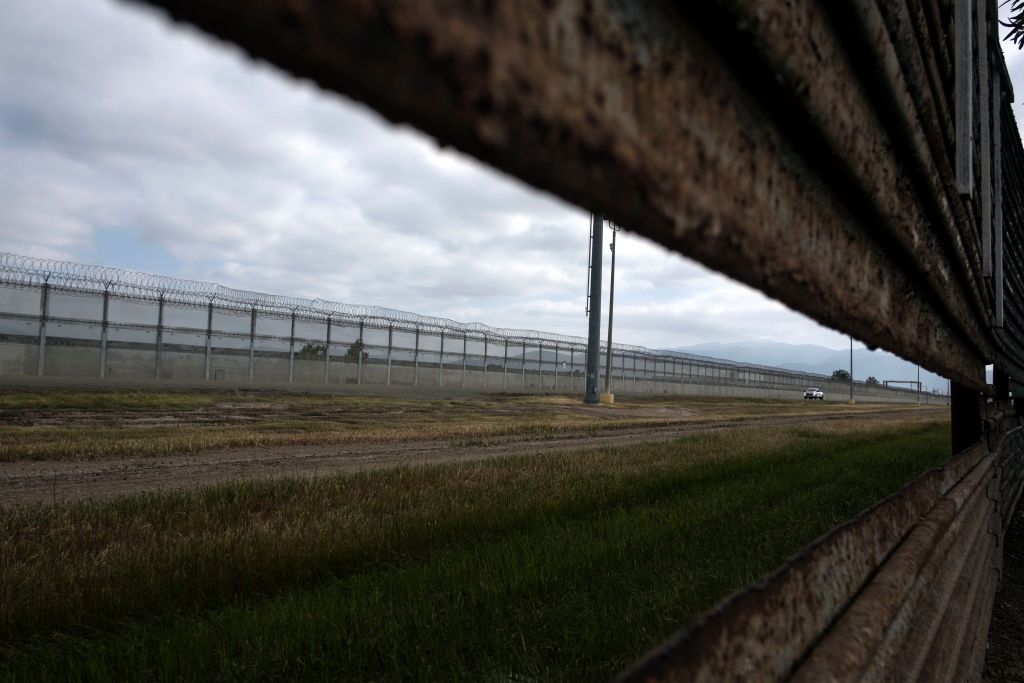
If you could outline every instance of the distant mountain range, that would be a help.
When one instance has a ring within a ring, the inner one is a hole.
[[[765,340],[728,343],[707,343],[670,349],[681,352],[725,359],[743,363],[759,364],[830,376],[835,369],[849,369],[849,351],[832,349],[816,345],[804,344],[790,344]],[[872,375],[879,380],[915,380],[917,376],[917,366],[885,351],[870,351],[866,349],[854,350],[854,379],[861,381]],[[935,388],[945,393],[947,382],[944,378],[922,369],[921,380],[925,392]]]

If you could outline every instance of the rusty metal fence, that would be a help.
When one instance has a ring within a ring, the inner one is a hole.
[[[0,377],[28,375],[87,378],[278,383],[367,384],[471,389],[495,391],[582,392],[586,338],[465,323],[383,308],[279,296],[136,272],[0,253]],[[703,395],[707,394],[799,398],[806,386],[822,386],[828,397],[846,401],[850,385],[825,376],[637,346],[613,344],[612,380],[620,392]],[[855,396],[868,401],[945,402],[947,397],[855,382]]]
[[[791,680],[804,682],[870,680],[977,680],[984,658],[991,603],[1001,569],[1001,535],[1013,512],[1005,496],[997,494],[1001,485],[1020,492],[1020,481],[1005,477],[1024,466],[1023,429],[1015,418],[1009,418],[995,430],[1006,434],[991,446],[979,443],[815,543],[766,580],[733,595],[689,629],[668,640],[620,678],[621,683],[662,680],[702,682]]]
[[[392,120],[410,123],[449,145],[735,278],[822,322],[952,379],[952,461],[822,541],[766,582],[739,595],[657,652],[630,676],[637,680],[781,680],[970,680],[978,677],[998,570],[1004,514],[1020,498],[1018,427],[1024,416],[1024,153],[1010,107],[1014,95],[999,44],[996,0],[713,0],[675,3],[620,0],[396,0],[392,2],[285,0],[144,0],[300,77],[364,102]],[[993,383],[986,383],[985,365],[994,365]]]

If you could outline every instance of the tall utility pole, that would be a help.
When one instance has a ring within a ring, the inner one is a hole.
[[[585,404],[599,404],[599,365],[600,343],[600,314],[602,279],[603,217],[599,214],[592,214],[591,235],[591,251],[589,271],[589,289],[587,313],[589,317],[589,330],[586,366],[586,383]]]
[[[851,335],[850,338],[850,366],[849,375],[850,387],[849,402],[851,405],[854,404],[854,388],[853,365],[853,340]]]
[[[920,364],[917,367],[917,404],[921,404],[921,394],[920,371]]]
[[[604,393],[611,395],[611,390],[610,384],[612,373],[612,365],[613,355],[612,348],[613,314],[615,287],[616,237],[619,230],[618,226],[614,224],[609,224],[612,230],[612,239],[610,244],[611,256],[611,266],[610,287],[609,310],[607,341],[606,370],[605,379]]]

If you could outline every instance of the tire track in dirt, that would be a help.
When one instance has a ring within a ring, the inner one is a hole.
[[[903,422],[916,419],[933,419],[947,414],[940,408],[903,413],[884,410],[844,414],[754,417],[745,419],[701,421],[661,426],[582,433],[572,432],[552,437],[489,437],[465,443],[448,439],[216,450],[192,455],[53,462],[20,461],[0,463],[0,506],[79,500],[97,500],[145,492],[182,489],[235,481],[290,476],[315,476],[413,464],[477,460],[488,458],[524,455],[671,440],[696,433],[827,422],[880,421]]]

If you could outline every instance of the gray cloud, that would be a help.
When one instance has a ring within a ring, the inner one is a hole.
[[[140,244],[165,274],[207,279],[249,289],[388,306],[466,320],[582,335],[588,215],[438,146],[415,131],[390,126],[362,108],[246,60],[237,50],[217,44],[137,7],[96,0],[7,0],[0,8],[0,205],[5,207],[0,227],[4,250],[141,268]],[[783,306],[636,236],[621,236],[617,278],[617,339],[656,346],[767,338],[842,346],[844,338],[786,310]]]

